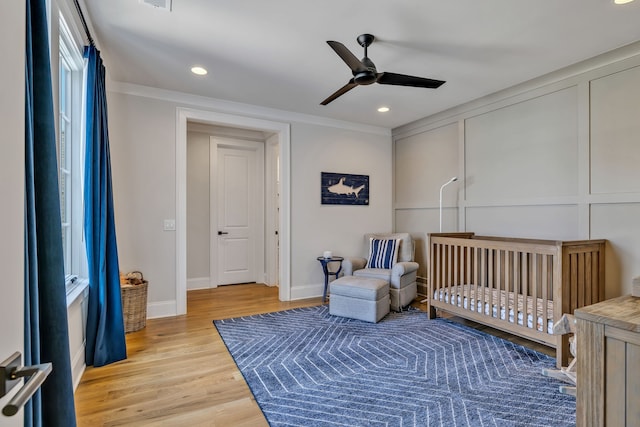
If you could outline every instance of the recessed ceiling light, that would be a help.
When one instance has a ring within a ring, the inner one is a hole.
[[[629,3],[635,0],[614,0],[615,5],[616,4],[620,4],[618,5],[623,4]]]
[[[208,73],[206,69],[202,67],[198,66],[195,66],[191,68],[191,72],[197,75],[205,75]]]
[[[381,107],[380,106],[377,110],[377,111],[382,113],[387,112],[391,109],[390,108],[385,106]]]

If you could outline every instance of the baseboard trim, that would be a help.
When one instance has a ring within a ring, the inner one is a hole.
[[[148,303],[147,308],[147,319],[177,316],[177,304],[176,300],[169,300],[158,302]]]
[[[211,288],[210,282],[210,278],[208,277],[201,277],[197,278],[191,278],[187,279],[187,290],[191,290],[206,289]]]
[[[295,300],[306,299],[310,298],[321,297],[323,293],[324,285],[322,284],[310,284],[312,285],[296,286],[291,286],[291,300]]]

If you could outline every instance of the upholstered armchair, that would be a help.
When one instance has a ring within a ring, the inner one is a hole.
[[[343,273],[346,277],[350,275],[388,280],[390,287],[390,301],[391,309],[397,311],[410,304],[417,295],[417,287],[416,278],[419,265],[413,261],[414,255],[414,243],[409,233],[374,233],[365,235],[364,253],[367,257],[357,257],[345,258],[342,264]]]

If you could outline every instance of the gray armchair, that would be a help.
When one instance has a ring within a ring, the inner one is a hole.
[[[397,262],[390,269],[374,268],[367,268],[368,259],[365,257],[357,257],[345,258],[342,264],[343,272],[345,276],[353,275],[354,276],[374,278],[388,280],[390,287],[390,299],[391,309],[397,311],[401,311],[403,307],[408,305],[417,297],[417,287],[416,278],[419,265],[413,261],[414,253],[414,243],[409,233],[374,233],[365,235],[364,255],[368,256],[369,251],[370,239],[400,239],[400,244],[398,250]]]

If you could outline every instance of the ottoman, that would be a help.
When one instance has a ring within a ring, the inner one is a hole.
[[[346,317],[365,321],[375,323],[384,317],[390,310],[389,285],[387,281],[380,279],[351,276],[344,276],[330,283],[330,298],[329,311],[331,315]]]

